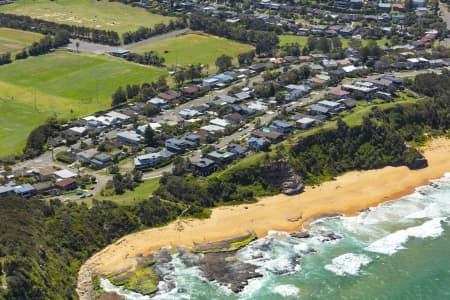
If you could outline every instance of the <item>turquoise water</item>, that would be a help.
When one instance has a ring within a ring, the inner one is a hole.
[[[105,290],[115,291],[129,299],[306,299],[450,299],[450,173],[427,186],[421,187],[413,194],[369,210],[355,217],[341,217],[318,220],[308,228],[314,237],[306,239],[296,239],[283,232],[271,232],[268,237],[256,241],[238,252],[238,259],[259,266],[259,271],[265,276],[250,281],[249,285],[239,294],[232,293],[228,288],[204,280],[197,268],[186,268],[176,255],[167,270],[166,275],[160,285],[160,292],[151,298],[125,291],[113,286],[105,280],[101,282]],[[321,231],[331,231],[343,237],[337,241],[325,242]],[[173,283],[177,286],[173,289],[169,283]],[[314,254],[308,253],[312,249],[316,250]]]

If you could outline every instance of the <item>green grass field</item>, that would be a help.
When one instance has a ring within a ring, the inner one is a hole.
[[[83,26],[106,30],[112,30],[121,33],[138,29],[140,26],[151,27],[158,23],[171,21],[169,20],[172,18],[150,13],[142,8],[133,7],[116,2],[110,2],[106,0],[97,1],[95,0],[60,0],[56,1],[44,0],[20,0],[15,3],[0,6],[0,12],[10,13],[20,15],[26,15],[32,17],[64,24]]]
[[[29,46],[34,42],[40,40],[43,36],[43,35],[36,33],[19,30],[7,28],[0,27],[0,54],[4,53],[9,52],[13,53],[21,50]]]
[[[37,125],[42,123],[48,116],[55,114],[59,117],[69,118],[89,114],[110,107],[111,96],[118,86],[154,81],[162,75],[166,74],[165,70],[133,64],[119,59],[107,57],[58,51],[51,54],[30,58],[0,67],[0,111],[1,115],[0,126],[0,157],[10,154],[20,152],[30,131]]]
[[[286,44],[297,43],[302,46],[306,45],[308,38],[307,36],[286,35],[279,35],[279,39],[280,41],[279,45],[282,46]],[[376,41],[379,46],[382,46],[386,44],[386,43],[390,41],[386,39],[381,39]],[[348,39],[342,38],[340,38],[342,43],[342,47],[344,48],[348,48]],[[366,39],[367,40],[362,40],[363,45],[367,44],[370,41]]]
[[[124,194],[105,197],[100,195],[96,195],[92,198],[89,198],[77,200],[80,204],[81,202],[85,203],[89,206],[93,205],[92,204],[92,199],[94,198],[98,200],[107,200],[112,201],[120,205],[130,205],[140,201],[146,200],[156,191],[159,186],[160,177],[152,178],[153,179],[146,180],[142,183],[133,191],[126,191]]]
[[[166,65],[184,65],[184,66],[192,64],[208,64],[210,69],[214,69],[216,59],[223,54],[236,58],[238,54],[250,51],[255,47],[210,35],[188,34],[175,37],[169,38],[130,49],[134,52],[141,53],[152,50],[158,53],[166,59]]]

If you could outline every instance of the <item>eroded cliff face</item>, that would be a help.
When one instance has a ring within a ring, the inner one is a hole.
[[[281,190],[284,194],[291,195],[297,194],[303,191],[304,187],[303,181],[301,176],[297,174],[293,168],[289,163],[287,159],[278,159],[280,160],[266,162],[262,167],[262,173],[261,175],[266,183],[276,187],[280,187]]]

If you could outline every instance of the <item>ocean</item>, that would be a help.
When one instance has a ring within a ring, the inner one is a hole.
[[[371,299],[450,299],[450,172],[442,178],[433,181],[428,185],[417,188],[415,193],[367,210],[354,217],[334,217],[317,220],[308,227],[311,238],[295,238],[284,232],[272,232],[266,237],[255,241],[236,252],[238,260],[258,266],[258,271],[264,276],[250,280],[248,285],[238,294],[215,282],[206,281],[197,267],[186,267],[175,253],[159,286],[159,292],[151,297],[137,294],[112,285],[108,280],[102,278],[101,283],[104,290],[118,293],[128,299],[206,299],[262,299]],[[324,232],[332,232],[342,238],[331,241],[325,237]]]

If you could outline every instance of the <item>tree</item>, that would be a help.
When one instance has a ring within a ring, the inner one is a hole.
[[[144,114],[148,117],[152,117],[158,115],[161,111],[161,109],[157,106],[153,104],[149,103],[144,106]]]
[[[333,37],[332,40],[331,39],[333,49],[338,49],[342,48],[342,43],[340,38],[338,37]]]
[[[145,145],[150,146],[154,146],[156,142],[155,139],[155,133],[151,127],[152,126],[148,125],[145,130],[144,133],[144,141]]]
[[[142,171],[136,170],[137,169],[133,170],[133,179],[134,181],[139,183],[143,181],[143,175]]]
[[[219,69],[220,72],[223,72],[231,68],[232,66],[232,58],[229,56],[223,54],[219,57],[217,59],[215,64]]]
[[[112,96],[112,106],[116,106],[127,101],[127,98],[126,93],[122,87],[119,87],[114,93]]]
[[[329,53],[330,51],[330,41],[329,39],[325,37],[321,37],[318,42],[317,48],[324,53]]]
[[[187,160],[180,156],[179,157],[178,155],[173,164],[172,173],[173,175],[178,176],[182,176],[185,172],[188,167],[188,163]]]
[[[180,88],[183,84],[185,80],[185,75],[184,71],[180,71],[176,73],[175,73],[174,77],[177,87]]]

